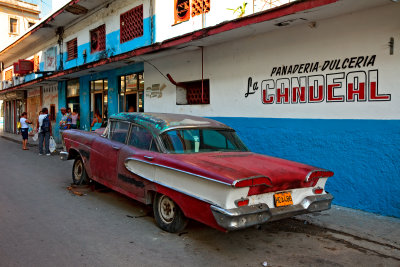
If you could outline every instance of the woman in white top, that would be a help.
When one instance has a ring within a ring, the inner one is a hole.
[[[27,124],[32,124],[32,122],[27,119],[27,113],[25,112],[23,112],[20,119],[21,128],[21,132],[23,140],[22,144],[23,148],[23,150],[28,150],[27,146],[28,136],[29,125]]]

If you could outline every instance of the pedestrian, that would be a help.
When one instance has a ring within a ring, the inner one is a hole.
[[[61,117],[59,125],[60,133],[65,130],[68,129],[67,121],[68,117],[66,112],[66,108],[63,107],[60,109],[61,113]]]
[[[102,119],[99,111],[97,109],[94,114],[94,116],[93,120],[91,124],[92,131],[96,130],[101,127],[102,123]]]
[[[24,150],[28,150],[27,146],[28,136],[29,125],[27,124],[32,124],[32,122],[27,119],[27,112],[23,112],[21,115],[20,121],[21,127],[21,133],[23,141],[22,142],[22,149]]]
[[[71,114],[72,116],[71,108],[67,108],[67,112],[66,114],[67,118],[66,122],[67,120],[67,129],[71,129],[72,121]]]
[[[49,116],[48,114],[48,110],[45,106],[42,110],[42,114],[39,117],[39,155],[43,155],[43,141],[45,144],[45,152],[47,156],[51,156],[49,148],[50,137],[52,134],[52,129]]]
[[[77,129],[77,123],[79,119],[79,113],[78,113],[74,111],[73,111],[70,117],[71,117],[71,129]]]
[[[42,111],[40,111],[39,114],[36,124],[37,125],[36,128],[36,132],[39,132],[40,128],[39,123],[39,118],[41,114],[42,116]]]

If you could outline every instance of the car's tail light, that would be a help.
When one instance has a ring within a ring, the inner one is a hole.
[[[241,198],[243,199],[236,200],[235,203],[237,207],[246,206],[249,204],[249,199],[247,199]]]
[[[305,182],[309,182],[315,179],[322,178],[327,178],[332,176],[335,174],[331,171],[321,170],[315,170],[313,171],[309,172],[305,179]]]
[[[265,176],[260,176],[262,177],[256,177],[239,180],[235,181],[233,184],[234,187],[238,188],[245,187],[249,187],[261,185],[266,185],[264,186],[270,187],[272,186],[272,182],[271,182],[270,178],[269,178]]]
[[[315,188],[313,190],[314,195],[315,194],[322,194],[324,190],[323,188],[319,187]]]

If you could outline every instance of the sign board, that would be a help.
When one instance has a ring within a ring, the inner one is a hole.
[[[57,51],[56,47],[51,47],[44,52],[44,71],[56,71],[56,51]]]

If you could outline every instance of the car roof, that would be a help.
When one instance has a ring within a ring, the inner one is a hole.
[[[163,113],[141,113],[135,112],[127,113],[123,112],[125,113],[120,113],[110,116],[110,119],[122,120],[134,123],[142,126],[148,129],[157,135],[169,130],[173,129],[192,128],[212,128],[234,130],[226,125],[220,122],[210,119],[197,116],[187,115],[183,114]]]

